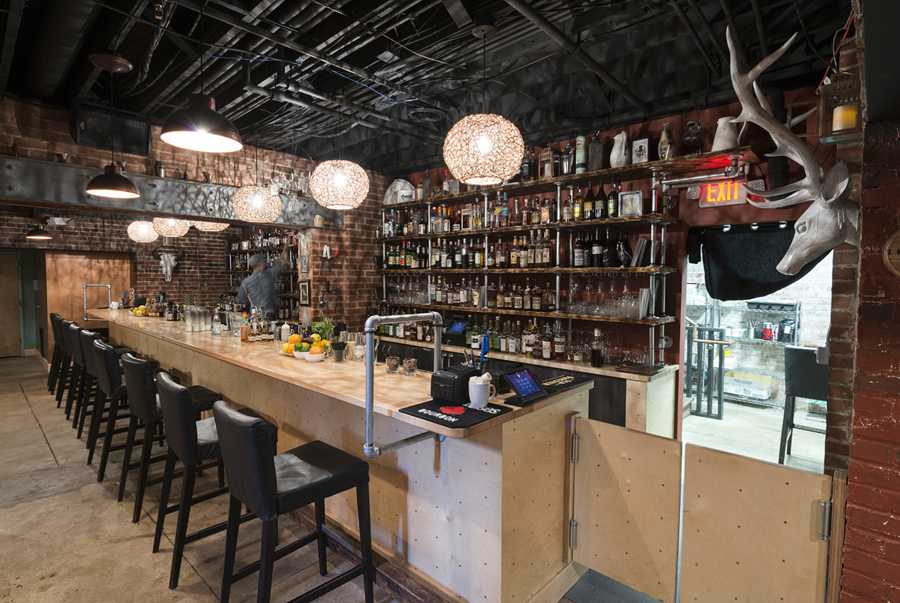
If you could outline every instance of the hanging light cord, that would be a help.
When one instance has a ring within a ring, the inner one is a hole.
[[[205,94],[204,75],[204,44],[203,46],[204,38],[204,8],[205,0],[200,0],[200,38],[199,42],[200,50],[200,90],[201,94]]]
[[[486,50],[486,40],[487,36],[486,32],[483,36],[483,110],[482,112],[486,114]]]
[[[110,70],[110,108],[111,120],[110,129],[111,151],[112,160],[111,161],[112,165],[115,165],[114,153],[115,149],[115,121],[114,98],[114,74],[113,70]]]

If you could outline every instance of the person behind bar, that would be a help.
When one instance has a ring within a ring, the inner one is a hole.
[[[267,267],[265,256],[256,254],[249,258],[249,266],[253,273],[242,281],[237,298],[238,303],[244,306],[263,307],[268,320],[275,320],[280,309],[280,305],[275,282],[288,260],[288,240],[286,236],[282,254],[271,269]]]

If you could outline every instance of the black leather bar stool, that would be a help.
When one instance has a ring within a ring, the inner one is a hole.
[[[80,333],[83,329],[73,322],[65,331],[64,337],[66,344],[66,348],[71,358],[71,374],[70,378],[71,382],[66,398],[65,409],[65,415],[67,420],[71,418],[71,413],[77,399],[80,399],[83,394],[84,380],[85,373],[83,367],[84,363],[84,359],[82,347],[80,339]]]
[[[102,415],[103,404],[98,404],[101,400],[109,402],[106,428],[98,470],[97,482],[103,482],[110,452],[125,449],[125,444],[113,445],[112,441],[115,434],[128,432],[128,428],[117,428],[116,423],[119,418],[119,410],[127,400],[127,389],[115,348],[97,339],[92,342],[94,350],[97,373],[98,393],[95,399],[95,407],[94,412],[99,420]],[[130,414],[120,417],[130,419]],[[95,425],[94,416],[91,423]],[[99,426],[100,420],[95,422]]]
[[[93,341],[100,339],[100,334],[84,329],[80,334],[81,343],[84,354],[86,382],[85,386],[86,396],[83,402],[83,411],[79,419],[78,433],[77,438],[81,437],[85,421],[87,416],[92,417],[89,426],[86,447],[89,451],[88,464],[91,464],[97,439],[99,435],[102,416],[103,404],[100,405],[100,413],[96,415],[97,407],[97,399],[101,394],[97,385],[97,369],[96,354],[93,347]],[[90,404],[92,393],[94,404]]]
[[[58,377],[59,370],[63,353],[60,339],[58,335],[59,331],[59,323],[63,319],[55,312],[49,315],[51,329],[54,339],[54,345],[48,377],[47,387],[49,392],[53,393]]]
[[[259,570],[258,603],[268,603],[270,599],[274,561],[308,544],[318,542],[319,574],[326,575],[326,535],[323,529],[324,517],[324,499],[355,487],[356,491],[360,526],[361,564],[335,577],[291,601],[295,603],[312,601],[359,576],[364,576],[365,603],[373,603],[373,572],[368,484],[369,478],[367,462],[320,441],[314,441],[275,456],[264,422],[236,411],[223,401],[217,401],[213,409],[231,495],[230,499],[221,603],[228,603],[232,583]],[[261,560],[233,573],[242,502],[263,521]],[[317,528],[315,532],[276,551],[277,521],[278,516],[314,503]]]
[[[76,354],[72,359],[81,365],[79,381],[72,410],[72,427],[77,429],[77,439],[81,438],[86,415],[92,414],[89,410],[89,401],[95,393],[96,385],[96,379],[87,368],[89,364],[94,366],[92,340],[100,336],[84,329],[78,328],[71,345]],[[73,334],[73,328],[70,326],[70,334]],[[87,346],[84,341],[88,341]]]
[[[133,523],[137,523],[140,517],[145,488],[162,482],[162,477],[148,481],[147,477],[150,464],[165,460],[167,455],[152,456],[152,443],[160,438],[155,435],[162,422],[162,413],[157,391],[155,363],[135,356],[126,352],[122,357],[122,367],[128,395],[128,404],[131,415],[128,434],[125,446],[118,496],[118,501],[122,501],[129,471],[139,467],[139,474],[133,516]],[[213,403],[222,398],[220,394],[201,386],[192,386],[187,388],[191,395],[194,405],[195,417],[199,420],[201,412],[211,410]],[[139,443],[143,445],[139,462],[132,463],[131,458],[134,446]],[[140,442],[135,442],[136,433],[141,421],[144,427],[143,438]]]
[[[228,492],[227,488],[222,487],[224,475],[220,473],[220,488],[195,498],[193,494],[196,474],[201,462],[216,459],[221,459],[221,455],[215,421],[211,418],[197,421],[194,401],[190,390],[176,383],[169,373],[161,372],[157,375],[157,387],[167,436],[168,450],[153,548],[153,553],[158,552],[166,515],[177,511],[178,515],[169,585],[170,590],[177,587],[185,544],[225,530],[227,524],[224,522],[187,534],[191,506]],[[183,464],[184,470],[180,504],[168,505],[175,464],[179,458]],[[244,410],[259,420],[267,434],[267,440],[273,448],[277,439],[277,428],[249,410]],[[236,520],[242,522],[256,517],[250,513]]]
[[[794,418],[796,407],[796,397],[808,398],[819,400],[827,400],[827,392],[829,376],[829,366],[817,363],[815,348],[792,346],[786,346],[784,350],[785,358],[785,402],[780,440],[779,457],[779,464],[784,464],[785,456],[791,454],[793,431],[798,429],[820,434],[826,434],[825,429],[795,423]]]
[[[63,345],[63,353],[60,365],[59,376],[57,381],[56,394],[57,408],[62,407],[63,392],[70,386],[71,366],[72,359],[68,349],[67,339],[67,334],[69,326],[76,323],[70,321],[64,320],[60,322],[59,342]]]

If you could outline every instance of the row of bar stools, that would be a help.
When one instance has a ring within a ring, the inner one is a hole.
[[[50,314],[51,331],[54,336],[54,347],[52,353],[47,385],[48,391],[53,392],[55,387],[63,352],[61,343],[57,335],[58,331],[58,321],[62,320],[60,316],[55,312]]]
[[[153,362],[137,357],[129,352],[122,356],[122,367],[128,395],[128,404],[131,415],[123,462],[118,495],[118,502],[123,500],[128,473],[131,469],[140,468],[133,515],[133,523],[139,522],[145,488],[150,485],[162,482],[160,478],[147,482],[147,476],[150,464],[167,459],[165,455],[151,456],[153,443],[157,429],[163,424],[156,379],[157,368]],[[193,404],[194,420],[200,420],[202,412],[211,410],[213,403],[222,398],[220,394],[201,386],[191,386],[186,389],[190,392]],[[132,463],[131,459],[137,430],[141,421],[144,426],[141,455],[138,462]],[[219,469],[220,487],[224,487],[224,476],[219,462]],[[173,376],[167,376],[177,381]]]
[[[192,505],[229,492],[224,485],[224,476],[220,473],[219,489],[194,498],[194,485],[198,467],[204,461],[221,458],[220,446],[214,418],[197,420],[196,404],[191,389],[180,385],[168,373],[160,372],[156,380],[160,404],[168,440],[168,448],[160,503],[153,547],[154,554],[159,550],[166,515],[178,511],[169,586],[170,590],[177,587],[185,545],[226,529],[225,522],[188,534],[187,530]],[[168,505],[176,461],[180,459],[184,467],[180,504]],[[277,440],[277,428],[249,410],[242,411],[262,423],[270,448],[269,453],[273,455]],[[239,512],[237,521],[247,521],[255,517],[252,513],[241,517]]]
[[[374,581],[368,488],[369,476],[367,462],[320,441],[314,441],[276,456],[264,421],[236,411],[221,400],[214,405],[214,418],[221,441],[221,449],[230,490],[230,498],[222,588],[220,603],[228,603],[232,583],[259,571],[257,603],[270,603],[274,561],[313,542],[318,542],[319,572],[326,576],[326,534],[324,530],[324,499],[355,487],[357,498],[361,552],[361,564],[335,577],[294,599],[291,603],[311,601],[362,575],[366,603],[373,603],[373,585]],[[233,572],[242,503],[263,521],[261,552],[260,560],[238,571]],[[276,551],[278,516],[311,504],[315,506],[316,531]]]

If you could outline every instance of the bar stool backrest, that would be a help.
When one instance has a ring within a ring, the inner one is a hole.
[[[68,335],[69,327],[76,323],[66,320],[62,320],[59,324],[59,337],[57,340],[63,348],[64,352],[67,356],[71,356],[71,348]]]
[[[159,372],[156,377],[157,386],[169,447],[174,450],[184,465],[193,465],[197,463],[198,440],[196,420],[192,394],[187,388],[175,382],[167,372]]]
[[[97,370],[96,355],[93,346],[93,341],[100,338],[100,334],[84,329],[79,334],[79,336],[84,357],[84,367],[88,374],[97,379],[98,374]]]
[[[61,351],[64,347],[63,338],[61,328],[62,317],[56,313],[52,313],[50,316],[52,330],[55,343],[60,346]]]
[[[261,519],[267,521],[277,518],[276,501],[276,479],[274,458],[270,436],[270,430],[263,419],[242,414],[223,401],[217,401],[212,408],[219,437],[219,442],[225,466],[226,477],[230,493],[247,506]]]
[[[84,360],[83,347],[80,338],[80,333],[83,329],[73,322],[69,326],[66,332],[66,337],[73,361],[80,366],[84,366]]]
[[[122,383],[122,376],[118,361],[118,357],[114,348],[98,339],[94,339],[93,344],[97,373],[97,378],[98,386],[106,395],[111,400],[120,400],[126,393]]]
[[[148,361],[128,353],[124,353],[122,357],[122,369],[125,377],[129,408],[139,419],[145,422],[153,422],[157,420],[156,413],[157,387],[152,364]]]

